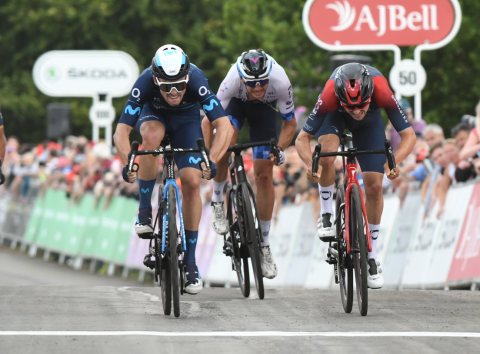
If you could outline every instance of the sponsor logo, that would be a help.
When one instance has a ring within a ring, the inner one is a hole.
[[[364,45],[368,44],[379,45],[383,44],[410,45],[416,45],[426,43],[433,44],[442,41],[454,30],[456,31],[461,18],[460,7],[457,0],[426,0],[412,1],[390,0],[329,0],[308,0],[305,6],[303,20],[307,34],[318,44],[322,46],[317,40],[324,44],[337,46],[346,45]]]
[[[192,156],[190,156],[188,161],[189,161],[190,164],[198,164],[202,159],[200,157],[196,158]]]
[[[209,103],[208,105],[203,105],[202,107],[204,111],[208,111],[209,112],[213,110],[215,106],[218,106],[219,104],[216,100],[212,98]]]
[[[131,105],[127,105],[125,108],[124,113],[127,114],[134,116],[140,115],[141,109],[140,107],[136,107],[134,110],[133,107]]]
[[[67,72],[67,76],[71,79],[127,79],[128,77],[127,73],[123,70],[106,69],[96,68],[89,69],[73,68],[69,68]]]

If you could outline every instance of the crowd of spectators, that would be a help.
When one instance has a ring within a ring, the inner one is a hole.
[[[33,146],[20,143],[16,137],[11,136],[7,139],[5,160],[3,165],[3,169],[6,176],[5,190],[9,192],[16,201],[28,203],[38,196],[43,194],[47,188],[64,190],[72,203],[79,203],[86,192],[94,194],[96,207],[107,208],[113,195],[123,195],[136,198],[139,188],[134,184],[125,184],[121,178],[121,163],[118,157],[112,154],[104,142],[93,143],[85,137],[68,136],[63,142],[49,141]]]
[[[103,142],[93,143],[83,136],[69,136],[62,141],[48,141],[35,146],[22,145],[15,137],[8,137],[3,168],[6,177],[5,190],[9,191],[15,200],[27,202],[44,193],[47,188],[64,190],[72,203],[79,203],[86,192],[94,194],[96,207],[107,208],[113,196],[118,195],[134,198],[138,198],[138,187],[136,183],[130,184],[124,182],[121,176],[121,161]],[[446,139],[443,129],[437,124],[428,124],[414,119],[411,107],[405,99],[400,101],[417,135],[417,142],[413,152],[401,165],[399,178],[391,182],[385,179],[384,192],[397,194],[402,205],[408,192],[415,189],[421,191],[426,218],[433,209],[439,218],[442,214],[447,192],[450,186],[473,179],[480,173],[480,101],[476,108],[476,116],[464,115],[451,130],[450,137]],[[273,217],[275,223],[281,206],[308,202],[312,203],[314,215],[320,215],[320,209],[318,186],[307,179],[306,171],[293,145],[285,150],[287,162],[283,165],[274,167],[274,181],[276,196]],[[244,155],[245,170],[254,189],[253,160],[251,151],[247,151]],[[395,149],[398,144],[398,135],[389,124],[386,128],[386,135]],[[211,193],[211,184],[204,180],[202,187],[202,199],[209,204]],[[339,159],[337,169],[341,172],[341,163]],[[161,170],[161,157],[158,165]]]

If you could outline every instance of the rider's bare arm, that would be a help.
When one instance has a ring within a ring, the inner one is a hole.
[[[226,152],[230,144],[231,139],[233,135],[233,128],[227,116],[225,116],[220,118],[216,119],[212,122],[213,127],[216,131],[215,136],[214,134],[212,145],[211,143],[210,155],[209,157],[212,162],[217,163]]]
[[[113,137],[114,143],[121,160],[124,165],[128,162],[128,155],[131,149],[130,145],[130,141],[129,137],[132,130],[132,127],[126,124],[118,123]]]
[[[401,141],[399,145],[395,154],[395,159],[398,166],[403,160],[404,161],[408,155],[412,152],[415,146],[416,140],[416,136],[413,127],[409,127],[399,132],[400,138],[401,136]]]
[[[290,144],[292,140],[296,130],[297,124],[297,122],[295,118],[292,119],[288,121],[283,121],[281,130],[279,136],[277,145],[283,150],[285,150]]]
[[[301,130],[295,142],[296,149],[298,154],[302,160],[305,164],[307,169],[307,171],[311,173],[312,157],[312,152],[310,146],[310,142],[313,136],[303,130]]]

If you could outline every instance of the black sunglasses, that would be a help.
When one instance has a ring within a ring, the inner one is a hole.
[[[246,81],[245,79],[245,84],[250,87],[253,88],[257,87],[258,86],[262,86],[262,87],[268,84],[269,83],[269,79],[264,79],[260,80],[252,80]]]

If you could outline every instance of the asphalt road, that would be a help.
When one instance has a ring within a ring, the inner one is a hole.
[[[369,311],[366,317],[360,316],[355,302],[351,315],[343,312],[338,292],[289,288],[267,289],[265,299],[243,298],[237,288],[207,288],[197,296],[185,295],[181,297],[181,318],[163,315],[160,291],[154,284],[76,271],[67,266],[30,257],[20,252],[0,247],[0,353],[174,353],[318,353],[428,353],[477,352],[480,347],[480,295],[478,291],[394,291],[378,290],[369,292]]]

